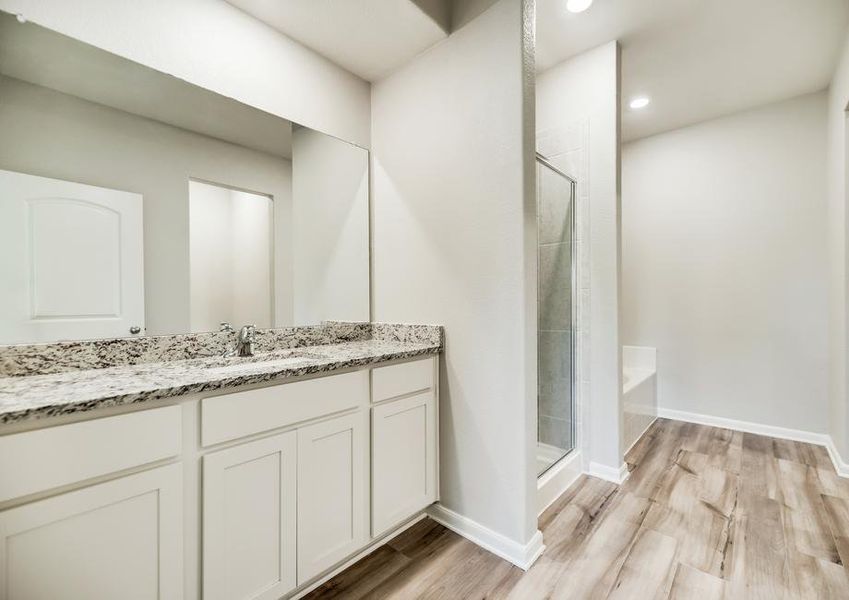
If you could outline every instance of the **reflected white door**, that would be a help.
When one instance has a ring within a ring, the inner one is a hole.
[[[0,170],[0,336],[0,343],[19,343],[129,336],[144,331],[143,244],[142,196],[138,194]]]

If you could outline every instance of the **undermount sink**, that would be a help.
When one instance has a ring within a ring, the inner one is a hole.
[[[304,351],[290,351],[283,353],[273,353],[257,355],[250,357],[237,357],[223,358],[207,363],[207,371],[215,373],[226,373],[236,371],[247,371],[278,367],[283,368],[298,365],[310,360],[321,359],[320,355]]]

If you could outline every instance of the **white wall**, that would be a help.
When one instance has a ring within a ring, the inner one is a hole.
[[[619,91],[619,50],[616,42],[611,42],[573,58],[539,74],[537,79],[536,114],[537,149],[556,166],[578,180],[578,204],[577,217],[579,304],[577,372],[580,378],[578,424],[586,461],[616,469],[622,464],[621,429],[621,356],[619,333],[619,247],[620,234],[618,114]]]
[[[272,201],[267,197],[192,180],[189,184],[190,224],[190,292],[191,296],[190,323],[192,332],[216,331],[221,321],[226,321],[237,327],[247,323],[262,328],[272,327],[272,237],[273,216]]]
[[[294,320],[298,323],[315,323],[325,320],[368,321],[370,317],[369,290],[369,254],[368,153],[363,149],[306,128],[297,128],[293,133],[293,211],[292,242],[294,278]]]
[[[370,84],[221,0],[34,0],[0,0],[0,10],[23,14],[33,22],[208,89],[301,124],[367,147],[369,143]]]
[[[623,147],[623,343],[657,348],[659,405],[664,408],[818,432],[828,430],[827,368],[828,364],[826,153],[826,95],[820,92],[640,140]]]
[[[276,223],[292,226],[288,211],[291,203],[291,163],[285,159],[192,133],[16,80],[0,77],[0,140],[15,140],[14,144],[0,143],[0,168],[14,171],[140,193],[144,196],[145,294],[146,325],[148,335],[189,331],[189,179],[193,178],[272,195],[275,200]],[[291,252],[286,252],[285,244],[291,233],[278,232],[280,254],[275,264],[280,281],[290,281],[291,265]],[[276,295],[278,317],[282,325],[291,323],[292,305],[291,293]]]
[[[829,284],[829,432],[844,460],[849,456],[849,401],[847,381],[849,374],[847,367],[847,310],[847,252],[847,192],[849,132],[846,109],[849,102],[849,36],[845,45],[829,89],[828,101],[828,232]]]
[[[189,185],[190,279],[190,332],[215,331],[220,321],[230,321],[233,307],[232,286],[232,266],[230,262],[232,251],[232,238],[230,226],[232,216],[230,190],[221,187],[192,181]]]
[[[274,250],[272,235],[274,228],[273,200],[261,195],[231,189],[230,194],[231,204],[233,249],[231,254],[233,263],[233,309],[232,320],[233,324],[253,324],[261,328],[288,325],[287,314],[278,319],[272,307],[272,301],[275,295],[272,287],[281,287],[272,272],[272,254]]]
[[[529,33],[527,13],[523,30],[522,2],[502,0],[445,40],[375,86],[372,97],[373,203],[373,311],[377,321],[431,322],[445,325],[446,345],[441,365],[440,434],[441,492],[443,505],[521,545],[529,541],[536,531],[534,452],[536,436],[536,368],[533,330],[527,327],[527,314],[536,323],[535,288],[529,294],[527,256],[534,257],[535,229],[532,147],[527,79],[532,60],[523,67],[523,37]]]

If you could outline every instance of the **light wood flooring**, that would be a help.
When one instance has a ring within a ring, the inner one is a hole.
[[[483,550],[427,518],[314,591],[308,598],[479,599],[605,598],[620,599],[720,599],[849,598],[849,572],[844,565],[849,559],[849,479],[838,478],[823,447],[668,420],[658,420],[626,457],[632,475],[621,487],[585,475],[541,516],[540,523],[547,549],[527,573]]]

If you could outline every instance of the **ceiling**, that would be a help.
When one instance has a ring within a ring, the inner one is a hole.
[[[232,4],[367,81],[375,81],[385,76],[434,44],[447,37],[448,3],[443,0],[226,0]]]
[[[565,10],[566,0],[537,0],[537,69],[541,71],[582,52],[616,39],[622,45],[622,140],[629,141],[771,102],[824,89],[829,83],[844,41],[849,13],[849,0],[596,0],[586,12],[574,15]],[[226,140],[285,156],[289,151],[288,122],[62,36],[49,33],[31,24],[20,26],[8,15],[3,15],[0,42],[4,47],[4,73],[61,91]],[[376,81],[446,37],[452,9],[464,2],[441,0],[227,0],[233,4],[367,80]],[[646,109],[629,110],[627,100],[643,93],[653,100]],[[23,48],[28,44],[38,51],[9,52],[13,45]],[[491,2],[470,2],[486,6]]]
[[[19,24],[13,15],[0,11],[0,74],[59,91],[76,97],[208,136],[286,158],[291,158],[291,122],[176,78],[31,23]]]
[[[537,0],[537,69],[541,71],[582,52],[618,38],[622,48],[622,140],[628,141],[797,95],[818,91],[827,88],[843,45],[849,11],[847,0],[596,0],[586,12],[574,15],[565,10],[565,0]],[[627,107],[629,98],[639,95],[649,95],[652,104],[638,112]]]

